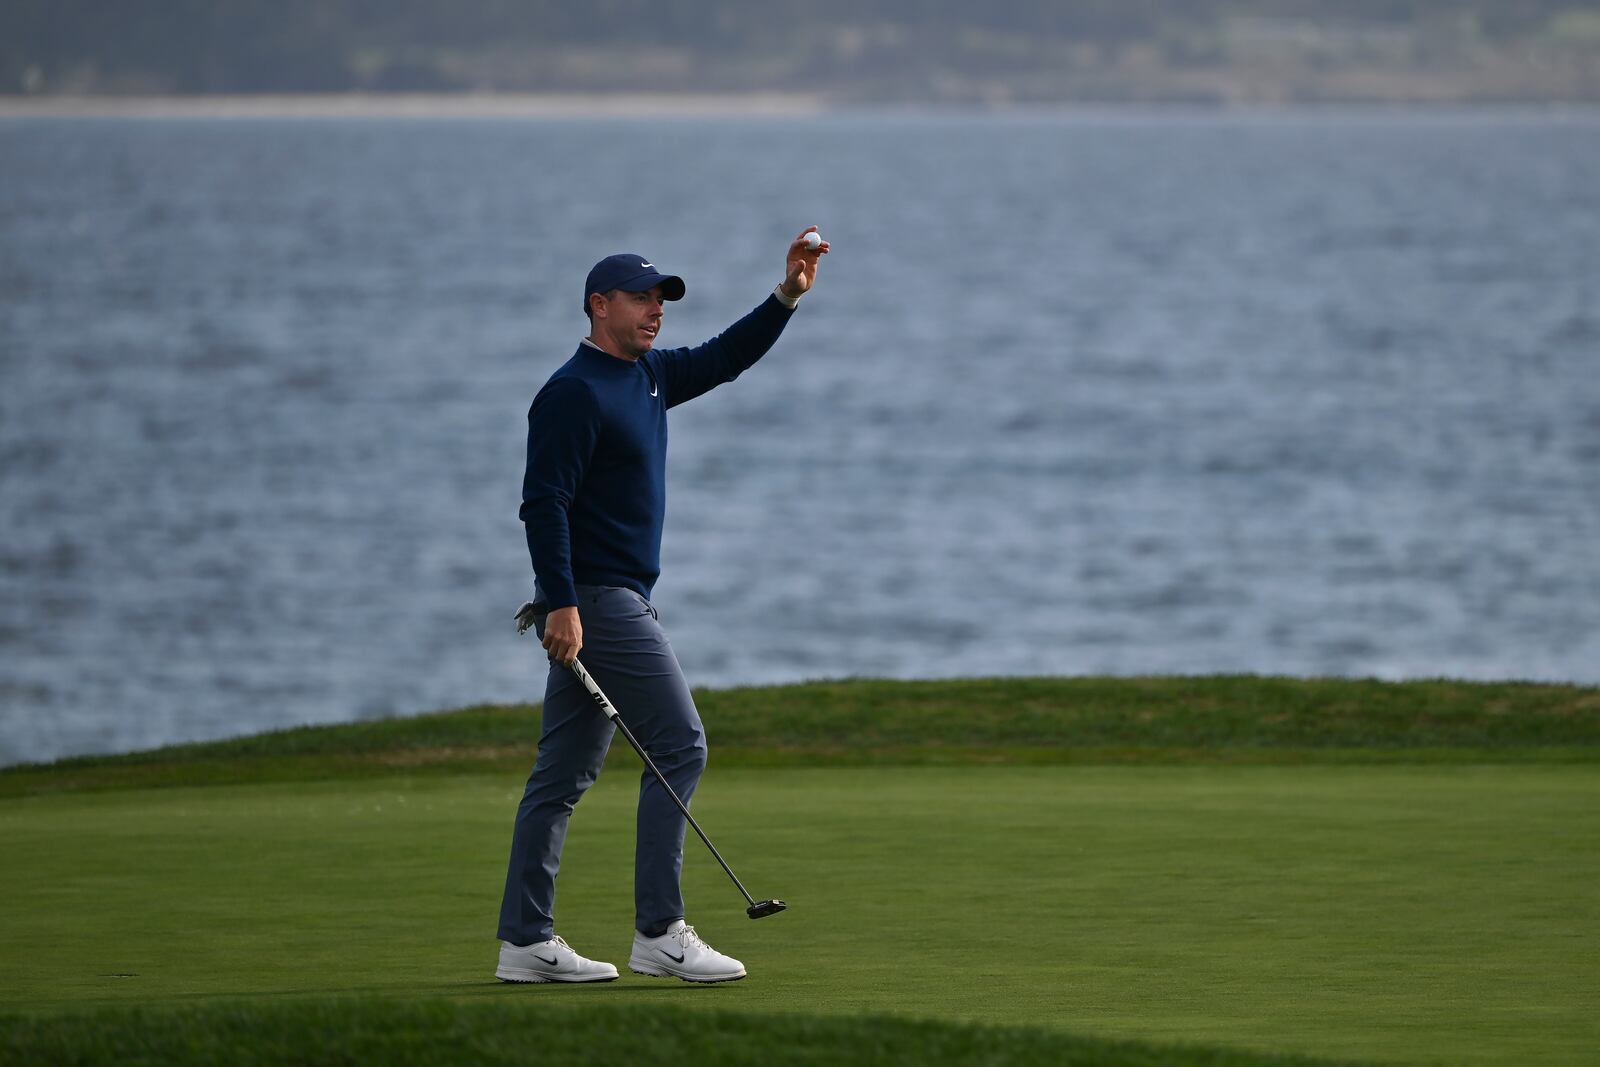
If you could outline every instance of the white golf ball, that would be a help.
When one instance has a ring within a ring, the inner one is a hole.
[[[805,245],[808,250],[814,250],[820,247],[822,243],[822,239],[819,233],[813,231],[805,235]]]

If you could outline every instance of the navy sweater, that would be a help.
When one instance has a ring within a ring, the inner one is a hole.
[[[660,571],[660,546],[665,516],[666,410],[734,379],[767,353],[789,320],[792,310],[772,296],[717,337],[694,348],[651,351],[634,363],[585,345],[547,381],[530,406],[527,460],[520,512],[537,581],[550,610],[578,604],[575,585],[627,586],[648,598]]]

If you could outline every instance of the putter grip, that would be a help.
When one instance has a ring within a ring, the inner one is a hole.
[[[579,660],[574,659],[570,666],[572,670],[597,704],[607,717],[613,720],[619,720],[618,713]]]

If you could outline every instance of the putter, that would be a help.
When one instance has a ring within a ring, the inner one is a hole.
[[[680,811],[747,902],[747,915],[752,919],[763,918],[785,910],[787,906],[785,901],[774,899],[755,901],[700,826],[644,748],[634,736],[609,700],[582,664],[576,658],[569,666],[602,711],[623,735]],[[517,612],[518,633],[524,633],[543,612],[532,603],[527,603]]]

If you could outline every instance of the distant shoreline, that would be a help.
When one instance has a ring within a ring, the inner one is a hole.
[[[810,116],[830,109],[821,96],[786,93],[717,94],[525,94],[443,93],[411,94],[343,93],[339,94],[300,94],[149,96],[98,95],[0,96],[0,117],[218,118],[223,119],[276,118],[551,118],[605,116]]]
[[[977,103],[838,102],[820,94],[772,93],[726,94],[698,93],[328,93],[320,94],[176,95],[68,94],[54,95],[0,95],[0,119],[31,118],[219,119],[512,119],[728,117],[803,118],[826,114],[961,112],[1001,115],[1182,113],[1209,114],[1461,114],[1600,115],[1600,105],[1582,102],[1540,103],[1498,103],[1391,101],[1270,103],[1149,101],[1088,101]]]

